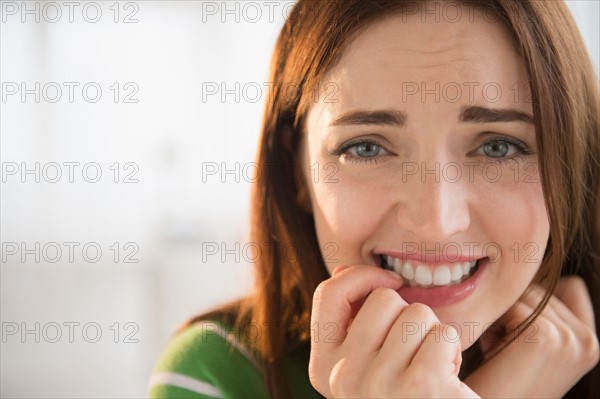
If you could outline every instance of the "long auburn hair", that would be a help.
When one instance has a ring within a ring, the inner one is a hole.
[[[307,188],[298,173],[299,149],[303,134],[303,121],[314,94],[326,72],[335,65],[346,46],[373,21],[406,11],[411,2],[395,0],[299,0],[290,13],[278,37],[272,60],[269,81],[275,83],[272,97],[267,101],[256,162],[262,170],[252,190],[250,239],[259,252],[255,264],[255,289],[249,296],[191,321],[220,315],[240,329],[252,324],[263,328],[251,346],[263,361],[263,374],[271,398],[292,397],[285,372],[284,357],[293,352],[307,353],[310,346],[310,319],[313,293],[320,282],[329,277],[317,239],[312,215],[300,204]],[[576,275],[583,277],[591,294],[596,320],[596,330],[600,331],[600,146],[598,82],[582,39],[567,6],[562,1],[506,0],[461,1],[461,3],[485,9],[504,23],[511,32],[527,67],[532,98],[540,166],[540,173],[550,225],[550,237],[540,268],[533,281],[549,288],[545,299],[524,324],[532,322],[542,310],[561,276]],[[600,397],[600,367],[596,366],[568,393],[567,397]],[[476,344],[465,353],[463,372],[474,369],[482,360]]]

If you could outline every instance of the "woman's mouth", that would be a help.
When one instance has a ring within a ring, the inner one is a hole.
[[[410,259],[404,260],[383,254],[379,256],[379,263],[382,268],[393,271],[401,275],[404,280],[404,284],[398,291],[401,297],[408,303],[420,302],[432,307],[439,307],[451,305],[466,299],[475,291],[484,272],[490,262],[488,257],[466,261],[429,264]]]
[[[431,287],[438,287],[459,284],[473,275],[477,270],[481,259],[468,262],[461,262],[441,264],[433,266],[410,260],[403,260],[386,255],[381,255],[381,267],[387,270],[391,270],[402,276],[404,280],[404,286],[428,288]]]

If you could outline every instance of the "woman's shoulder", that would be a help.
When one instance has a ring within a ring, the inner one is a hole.
[[[209,398],[232,397],[266,397],[267,393],[260,370],[260,366],[257,356],[250,350],[246,340],[232,326],[216,320],[201,320],[195,322],[176,335],[169,343],[158,362],[150,381],[150,398]]]

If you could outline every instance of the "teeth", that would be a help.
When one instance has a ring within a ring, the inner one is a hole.
[[[414,280],[419,284],[424,286],[428,286],[432,283],[433,277],[431,272],[428,267],[420,265],[416,268],[415,272],[415,276]]]
[[[404,277],[406,285],[411,287],[418,286],[424,287],[435,286],[442,286],[459,283],[471,274],[477,262],[465,262],[442,265],[432,267],[418,263],[413,265],[409,262],[402,262],[400,259],[389,256],[384,256],[386,263],[385,267],[390,270],[393,270]]]
[[[443,265],[435,268],[435,270],[433,274],[433,284],[437,286],[440,286],[449,284],[451,280],[451,275],[450,270],[448,266]]]
[[[470,270],[470,262],[464,262],[462,265],[462,271],[464,275],[468,274]]]
[[[401,274],[402,269],[402,265],[400,259],[397,259],[397,257],[394,261],[394,271],[399,274]]]
[[[413,280],[414,278],[414,270],[411,264],[407,262],[406,261],[403,265],[402,269],[401,274],[405,279],[409,280]]]
[[[451,276],[451,280],[455,282],[460,280],[463,276],[464,275],[462,265],[458,264],[455,264],[452,268]]]

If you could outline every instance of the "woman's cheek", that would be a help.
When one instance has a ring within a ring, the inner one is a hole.
[[[365,182],[356,182],[351,179],[339,177],[336,182],[318,182],[313,184],[313,212],[317,234],[322,249],[324,245],[334,245],[338,250],[336,258],[337,263],[333,264],[323,257],[330,271],[338,264],[350,264],[363,263],[367,260],[361,256],[361,250],[365,242],[373,236],[386,210],[386,195]]]

